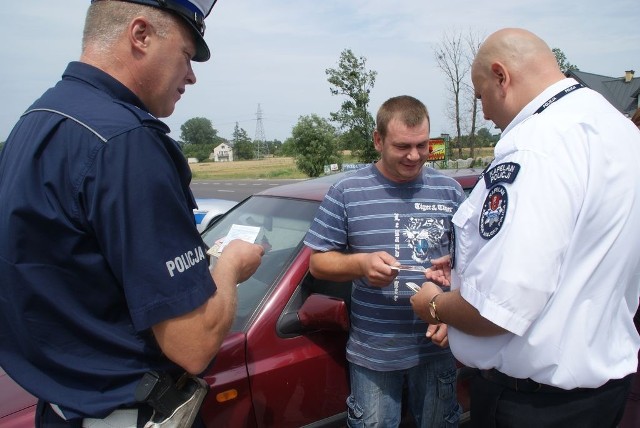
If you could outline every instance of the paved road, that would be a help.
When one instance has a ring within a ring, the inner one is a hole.
[[[246,179],[242,180],[202,180],[192,181],[190,188],[196,198],[216,198],[236,201],[240,201],[253,194],[265,189],[281,185],[301,181],[298,179],[271,179],[249,180]]]
[[[301,179],[239,179],[237,180],[196,180],[192,182],[190,187],[196,198],[213,198],[237,201],[242,201],[247,197],[262,190],[276,186],[301,181]],[[452,175],[480,174],[481,169],[451,169],[449,170],[442,170],[445,174]]]

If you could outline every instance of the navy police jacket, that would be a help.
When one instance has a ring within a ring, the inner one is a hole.
[[[194,200],[189,187],[191,172],[176,142],[169,137],[167,126],[147,112],[141,101],[127,88],[107,74],[85,63],[71,62],[60,81],[29,108],[13,129],[0,156],[0,365],[19,384],[39,398],[59,406],[67,419],[105,416],[118,407],[135,406],[134,389],[145,372],[152,370],[176,371],[180,369],[163,356],[149,328],[162,321],[187,313],[202,305],[216,290],[209,273],[204,244],[196,229],[193,216]]]

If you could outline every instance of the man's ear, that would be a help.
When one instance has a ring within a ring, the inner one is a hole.
[[[510,77],[509,73],[507,69],[501,62],[496,62],[491,64],[491,71],[494,81],[501,90],[504,91],[510,83]]]
[[[152,26],[146,18],[141,16],[142,17],[137,17],[132,20],[128,27],[128,38],[131,46],[132,52],[142,54],[145,52],[148,46],[150,37],[152,30]]]
[[[374,130],[373,137],[374,147],[379,153],[382,149],[382,145],[383,145],[382,139],[378,131],[376,130]]]

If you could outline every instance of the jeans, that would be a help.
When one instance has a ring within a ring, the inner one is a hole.
[[[407,388],[407,403],[417,427],[428,428],[440,428],[457,427],[462,410],[456,399],[456,366],[452,357],[448,355],[433,358],[426,363],[406,370],[390,371],[376,371],[354,364],[350,364],[351,394],[347,400],[348,413],[347,424],[349,428],[374,427],[386,428],[399,426],[402,416],[402,407],[403,389]]]

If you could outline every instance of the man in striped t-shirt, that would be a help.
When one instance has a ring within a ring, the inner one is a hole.
[[[427,324],[414,314],[409,299],[413,292],[406,284],[411,282],[422,284],[425,279],[423,272],[393,269],[398,265],[429,267],[431,259],[448,254],[452,216],[465,197],[461,186],[453,179],[424,166],[429,153],[429,118],[427,108],[418,100],[408,95],[388,99],[379,109],[373,139],[381,160],[350,175],[332,186],[325,197],[305,239],[305,244],[314,250],[310,263],[310,271],[316,278],[353,282],[351,305],[351,326],[347,349],[347,358],[350,363],[351,394],[347,401],[349,426],[397,426],[400,420],[403,385],[408,385],[408,403],[418,427],[442,426],[444,419],[456,426],[460,411],[455,392],[456,369],[454,359],[449,349],[445,325],[432,326],[427,335]]]

